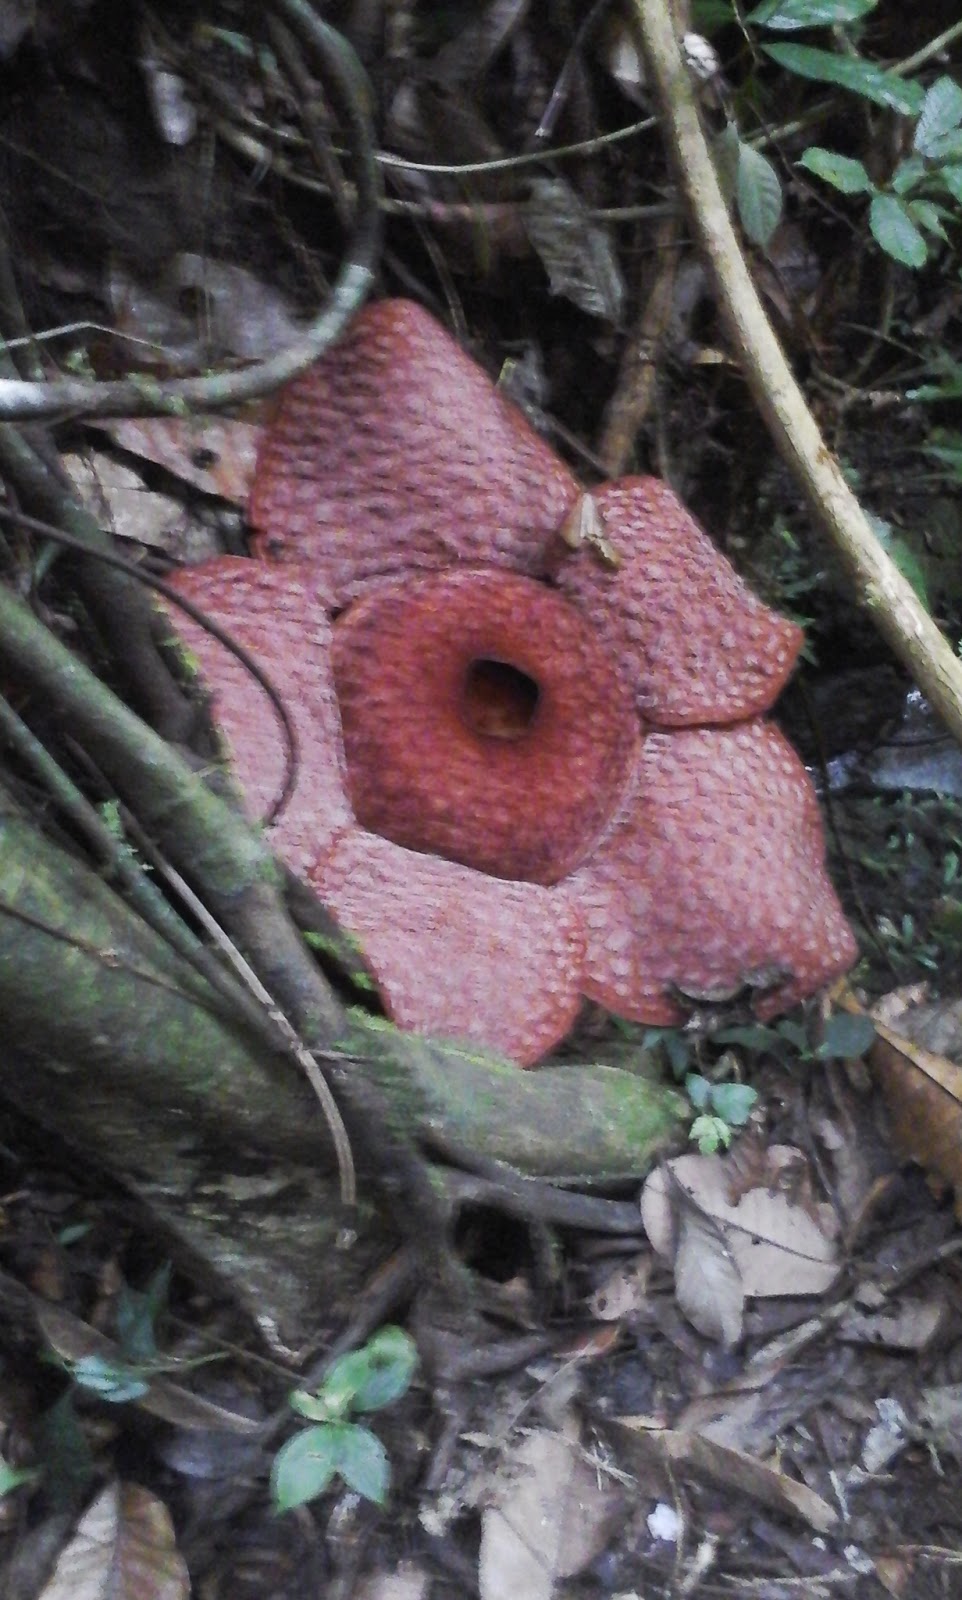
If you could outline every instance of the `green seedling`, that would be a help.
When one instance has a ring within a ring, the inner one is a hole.
[[[337,1359],[315,1393],[295,1389],[289,1397],[292,1409],[312,1425],[296,1433],[276,1455],[271,1472],[271,1496],[277,1511],[286,1511],[316,1499],[338,1478],[351,1490],[378,1505],[385,1504],[390,1482],[390,1463],[382,1442],[366,1424],[351,1420],[353,1416],[382,1409],[406,1394],[418,1364],[415,1344],[401,1328],[390,1326],[381,1329],[363,1348]]]

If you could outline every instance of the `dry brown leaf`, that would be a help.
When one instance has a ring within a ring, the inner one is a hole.
[[[552,1600],[558,1580],[580,1573],[606,1546],[615,1520],[624,1508],[621,1493],[589,1466],[576,1442],[542,1430],[528,1434],[504,1456],[497,1472],[490,1500],[483,1514],[479,1577],[480,1600]]]
[[[739,1272],[746,1298],[823,1294],[831,1286],[839,1272],[832,1214],[826,1207],[795,1203],[788,1194],[758,1187],[743,1192],[735,1204],[730,1198],[729,1167],[725,1157],[687,1154],[665,1164],[650,1175],[642,1194],[642,1219],[650,1241],[658,1253],[670,1258],[677,1245],[673,1232],[670,1184],[678,1185],[692,1206],[721,1229],[724,1242]],[[776,1145],[770,1153],[776,1164],[790,1161],[793,1171],[801,1159],[800,1152]],[[807,1194],[806,1185],[800,1185],[800,1193]]]
[[[885,1099],[895,1146],[903,1157],[915,1160],[929,1173],[937,1176],[954,1186],[956,1214],[962,1220],[962,1068],[943,1055],[938,1055],[914,1043],[904,1031],[898,1033],[876,1020],[877,1039],[868,1054],[869,1065]],[[905,1013],[900,1028],[911,1028],[911,1013]]]
[[[83,1517],[72,1538],[62,1552],[55,1569],[38,1600],[102,1600],[109,1595],[111,1600],[188,1600],[190,1585],[186,1564],[177,1549],[170,1514],[160,1500],[138,1485],[113,1483],[104,1489]]]
[[[190,418],[170,418],[124,419],[104,425],[111,438],[130,453],[162,466],[182,480],[240,506],[246,505],[252,483],[261,428],[251,423],[206,415]]]
[[[745,1296],[740,1270],[727,1246],[724,1232],[705,1213],[682,1201],[677,1207],[676,1248],[673,1262],[676,1296],[679,1307],[698,1332],[721,1343],[727,1349],[733,1349],[742,1337]]]
[[[838,1337],[845,1342],[865,1344],[899,1350],[922,1351],[930,1344],[942,1326],[948,1314],[948,1305],[944,1300],[934,1299],[924,1300],[904,1300],[891,1310],[867,1313],[853,1309],[845,1317],[838,1329]]]
[[[637,1315],[648,1306],[648,1286],[652,1264],[652,1257],[646,1254],[625,1265],[619,1265],[595,1291],[588,1301],[590,1313],[601,1321],[614,1321]]]
[[[80,499],[98,522],[117,537],[166,551],[181,538],[185,514],[183,506],[171,497],[147,490],[141,478],[128,467],[99,452],[93,452],[86,456],[70,455],[63,457],[63,464]]]
[[[751,1456],[689,1432],[669,1429],[654,1430],[646,1422],[626,1417],[609,1424],[628,1445],[630,1459],[637,1455],[643,1465],[659,1462],[677,1478],[683,1478],[687,1472],[698,1481],[740,1492],[775,1511],[799,1516],[818,1532],[828,1532],[838,1524],[838,1514],[828,1502],[802,1484]]]

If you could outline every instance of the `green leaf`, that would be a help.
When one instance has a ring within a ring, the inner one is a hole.
[[[271,1472],[271,1493],[274,1506],[281,1513],[315,1499],[328,1488],[337,1471],[338,1431],[335,1425],[322,1425],[303,1430],[292,1437],[275,1456]]]
[[[336,1456],[337,1470],[348,1487],[377,1505],[383,1505],[387,1497],[390,1480],[390,1462],[382,1442],[367,1427],[351,1424],[343,1424],[332,1430],[338,1434]]]
[[[922,155],[931,156],[941,138],[959,127],[962,122],[962,90],[950,76],[939,77],[931,86],[925,96],[913,138],[913,148]]]
[[[894,260],[909,267],[918,268],[924,265],[928,256],[928,247],[923,236],[912,219],[905,205],[893,195],[876,195],[871,202],[869,217],[871,232],[883,250]]]
[[[927,159],[930,163],[956,163],[962,161],[962,132],[955,130],[934,141],[932,149],[927,155]]]
[[[380,1409],[392,1403],[408,1391],[418,1364],[418,1354],[416,1344],[403,1329],[395,1326],[387,1326],[378,1331],[361,1353],[366,1357],[366,1372],[355,1394],[354,1405],[357,1410],[366,1412]]]
[[[350,1352],[336,1359],[326,1373],[318,1392],[319,1401],[327,1407],[330,1418],[344,1417],[355,1404],[357,1395],[368,1378],[368,1363],[366,1348]]]
[[[724,129],[713,141],[712,150],[720,185],[726,200],[730,202],[735,198],[741,142],[737,127],[729,121]]]
[[[167,1263],[155,1272],[144,1292],[139,1292],[123,1284],[117,1301],[116,1322],[118,1341],[127,1360],[133,1363],[148,1363],[157,1359],[156,1322],[167,1306],[172,1265]]]
[[[728,1147],[732,1140],[731,1130],[723,1120],[715,1116],[703,1115],[695,1119],[690,1129],[689,1140],[697,1144],[700,1154],[707,1155],[715,1154],[719,1149]]]
[[[892,175],[889,186],[892,192],[900,196],[905,195],[919,184],[926,176],[926,165],[922,158],[917,156],[912,156],[900,162]]]
[[[713,1111],[731,1127],[741,1127],[747,1120],[758,1099],[757,1091],[749,1085],[737,1082],[728,1082],[711,1085],[711,1102]]]
[[[804,1023],[794,1021],[790,1018],[779,1021],[775,1030],[780,1039],[786,1041],[804,1057],[809,1052],[809,1039],[807,1030]]]
[[[773,1029],[760,1023],[740,1026],[734,1026],[720,1030],[712,1036],[715,1042],[721,1044],[734,1044],[758,1053],[776,1048],[779,1042],[779,1034]]]
[[[809,147],[799,159],[797,165],[820,177],[842,193],[851,194],[874,192],[875,187],[862,162],[820,147]]]
[[[762,48],[771,59],[788,70],[804,78],[838,85],[875,103],[906,115],[915,115],[921,110],[923,95],[921,87],[912,80],[904,80],[895,74],[859,58],[852,58],[807,46],[787,44],[766,44]]]
[[[941,168],[937,175],[939,180],[956,201],[962,204],[962,166],[947,166]]]
[[[40,1475],[37,1469],[15,1469],[0,1456],[0,1500],[22,1485],[37,1480]]]
[[[879,0],[765,0],[747,15],[746,21],[771,28],[787,31],[811,27],[843,25],[857,20],[874,9]]]
[[[326,1423],[342,1420],[348,1409],[350,1402],[346,1402],[340,1407],[331,1403],[323,1392],[315,1394],[302,1390],[296,1390],[289,1393],[288,1402],[292,1409],[305,1420],[316,1423]]]
[[[956,481],[962,483],[962,441],[957,445],[949,443],[928,443],[921,447],[924,453],[948,468],[949,472]]]
[[[80,1386],[110,1403],[121,1403],[140,1398],[148,1392],[149,1386],[140,1373],[118,1362],[96,1355],[90,1355],[81,1358],[70,1365],[71,1375]]]
[[[908,211],[912,218],[919,226],[937,237],[944,242],[948,242],[948,238],[941,218],[945,215],[944,209],[929,200],[917,199],[908,202]]]
[[[916,549],[900,535],[894,532],[889,523],[872,516],[871,521],[878,542],[888,554],[897,568],[910,583],[926,609],[931,610],[926,569]]]
[[[723,27],[731,24],[734,19],[734,12],[731,0],[693,0],[691,25],[694,31],[709,36]]]
[[[839,1012],[832,1015],[825,1024],[824,1035],[817,1052],[820,1059],[851,1059],[863,1056],[875,1040],[875,1028],[870,1017]]]
[[[712,1085],[706,1078],[697,1074],[691,1074],[685,1080],[685,1089],[694,1108],[700,1111],[705,1109],[710,1102]]]
[[[739,218],[747,236],[752,243],[764,249],[768,244],[778,225],[782,212],[782,194],[780,180],[772,163],[759,151],[740,141],[736,177],[736,201]]]

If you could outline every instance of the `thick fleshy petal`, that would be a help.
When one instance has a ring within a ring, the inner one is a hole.
[[[734,722],[768,709],[791,673],[803,638],[799,628],[758,601],[667,485],[653,478],[626,478],[592,491],[603,522],[603,535],[619,564],[606,561],[594,543],[560,553],[555,577],[561,591],[579,604],[597,628],[611,654],[632,677],[641,713],[663,727]]]
[[[617,806],[640,730],[630,695],[581,614],[558,594],[529,578],[496,571],[462,571],[383,585],[354,603],[334,625],[334,675],[343,724],[350,798],[361,825],[410,849],[435,854],[505,879],[553,884],[585,857]]]
[[[247,559],[226,557],[172,574],[170,581],[249,652],[283,700],[297,741],[295,786],[269,834],[273,849],[295,872],[304,873],[342,829],[354,822],[344,787],[345,774],[339,715],[330,670],[331,627],[312,575],[298,568],[273,568]],[[267,694],[241,662],[191,618],[171,607],[170,618],[178,637],[195,659],[212,700],[212,710],[252,821],[265,818],[282,793],[289,756],[280,721]]]
[[[579,982],[584,950],[577,912],[564,896],[538,886],[489,878],[453,862],[412,853],[379,837],[354,829],[345,834],[309,875],[312,886],[343,928],[359,940],[363,957],[374,976],[388,1012],[398,1026],[439,1038],[467,1041],[528,1065],[545,1054],[568,1033],[580,1006]]]
[[[485,373],[426,311],[410,301],[385,300],[362,310],[341,342],[283,392],[276,417],[266,430],[258,460],[250,508],[258,554],[280,560],[307,558],[344,603],[372,576],[479,563],[538,574],[548,539],[579,492],[575,480],[517,409],[500,396]]]
[[[654,1023],[679,1022],[685,1013],[670,997],[673,987],[694,999],[720,999],[744,986],[772,986],[755,1007],[764,1016],[784,1010],[847,969],[856,957],[856,944],[824,869],[824,847],[816,796],[799,759],[776,728],[755,719],[731,729],[704,729],[650,734],[642,743],[632,786],[618,822],[591,859],[565,885],[581,910],[586,934],[586,994],[618,1015]]]

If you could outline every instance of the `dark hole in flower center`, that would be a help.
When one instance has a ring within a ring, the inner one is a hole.
[[[483,737],[507,740],[520,739],[528,733],[534,719],[540,695],[538,684],[528,675],[507,663],[494,659],[482,658],[471,662],[465,675],[463,694],[463,714],[468,726]]]

